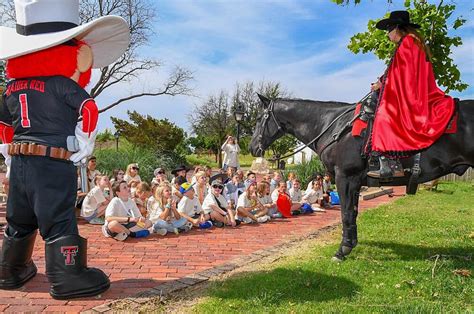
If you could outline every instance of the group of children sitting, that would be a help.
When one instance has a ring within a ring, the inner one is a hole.
[[[142,181],[139,175],[139,168],[137,164],[130,164],[125,171],[119,169],[114,170],[113,179],[99,173],[95,168],[95,158],[91,157],[88,164],[88,172],[91,189],[87,194],[82,193],[81,216],[91,224],[101,224],[104,236],[123,241],[129,237],[143,237],[153,233],[164,235],[171,233],[178,234],[196,228],[204,229],[225,226],[236,227],[242,223],[264,223],[272,219],[286,217],[303,213],[324,212],[326,207],[330,206],[330,190],[331,184],[329,175],[316,177],[304,192],[300,187],[301,183],[293,174],[289,174],[287,182],[283,181],[281,172],[275,172],[272,178],[265,176],[260,182],[256,182],[256,175],[249,171],[244,178],[242,173],[229,166],[226,174],[221,173],[213,176],[211,169],[207,167],[195,169],[193,177],[188,182],[187,175],[188,170],[184,165],[172,170],[173,178],[170,183],[163,168],[157,168],[154,172],[155,176],[150,185]]]

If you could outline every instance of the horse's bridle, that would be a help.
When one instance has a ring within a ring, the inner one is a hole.
[[[346,110],[338,116],[318,135],[312,140],[307,144],[306,144],[299,149],[292,153],[279,158],[280,159],[285,159],[292,156],[301,151],[305,148],[314,143],[322,137],[336,122],[346,114],[356,109],[355,105]],[[262,119],[262,125],[266,127],[266,120],[271,116],[273,119],[277,127],[278,127],[277,132],[283,130],[275,116],[273,109],[274,109],[274,101],[272,98],[268,107],[264,109]],[[263,155],[263,146],[261,141],[262,139],[262,134],[259,134],[258,139],[258,143],[257,156],[261,152]],[[334,140],[330,143],[332,144],[338,140],[342,132],[338,132],[333,135]],[[370,93],[363,98],[360,102],[367,98]],[[355,118],[348,123],[352,124]],[[324,149],[328,147],[330,145],[325,145]]]
[[[271,116],[277,127],[277,133],[283,129],[278,122],[278,121],[275,116],[274,111],[274,101],[272,98],[268,107],[264,109],[262,117],[262,124],[265,128],[267,125],[267,119]],[[262,137],[262,134],[259,134],[258,139],[258,143],[257,156],[260,153],[264,154],[263,153]]]

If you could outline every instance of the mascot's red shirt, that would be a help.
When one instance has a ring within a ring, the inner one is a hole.
[[[372,134],[372,150],[392,155],[407,155],[426,148],[433,144],[444,132],[454,112],[454,101],[437,87],[431,63],[427,59],[424,51],[415,43],[415,39],[410,36],[405,36],[395,55],[392,63],[389,69],[377,111]]]

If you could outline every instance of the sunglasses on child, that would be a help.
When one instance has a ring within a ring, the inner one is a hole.
[[[221,185],[213,185],[212,187],[216,189],[223,189],[223,186]]]
[[[156,173],[161,174],[165,174],[165,172],[163,171],[159,171]]]
[[[135,170],[139,170],[139,168],[137,167],[132,167],[131,169]]]

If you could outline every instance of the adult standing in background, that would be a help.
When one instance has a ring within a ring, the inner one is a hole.
[[[239,168],[240,167],[238,159],[238,153],[240,152],[240,148],[238,144],[235,139],[231,136],[229,135],[224,143],[220,149],[224,152],[223,169],[226,170],[228,166],[229,167]]]

